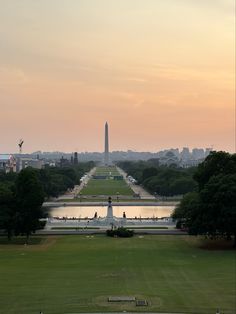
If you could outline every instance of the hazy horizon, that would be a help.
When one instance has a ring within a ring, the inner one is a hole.
[[[126,149],[128,150],[119,150],[113,149],[109,151],[110,153],[119,152],[124,152],[126,153],[130,151],[137,153],[152,153],[150,154],[157,153],[163,151],[167,151],[173,149],[179,149],[179,152],[181,152],[183,148],[188,148],[191,153],[193,149],[203,149],[205,150],[211,148],[209,149],[215,150],[214,147],[193,147],[185,146],[183,147],[163,147],[162,149],[154,151],[136,150]],[[25,155],[30,154],[39,153],[37,152],[46,153],[59,153],[72,154],[75,152],[79,153],[77,154],[90,153],[99,153],[103,154],[104,153],[104,149],[91,151],[79,151],[71,150],[73,151],[57,150],[43,150],[39,148],[32,151],[24,151],[24,149],[23,149],[21,154]],[[19,154],[19,148],[15,148],[15,150],[13,151],[0,151],[0,154]],[[230,153],[232,152],[226,151]]]
[[[53,0],[49,1],[15,0],[8,1],[0,0],[0,108],[1,112],[0,135],[0,152],[18,152],[17,145],[20,138],[24,138],[23,152],[43,151],[82,152],[102,152],[104,148],[104,125],[107,120],[109,125],[110,151],[126,150],[155,152],[172,147],[204,148],[213,146],[213,150],[235,151],[235,0],[229,0],[86,0]]]

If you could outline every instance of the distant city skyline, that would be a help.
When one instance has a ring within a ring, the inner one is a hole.
[[[24,139],[23,152],[46,151],[85,152],[104,151],[104,122],[109,122],[110,151],[129,150],[154,152],[173,147],[212,147],[217,150],[235,151],[235,0],[168,0],[164,1],[152,0],[43,0],[39,1],[25,0],[0,1],[0,112],[1,116],[0,131],[0,153],[17,153],[19,139]]]
[[[213,146],[205,147],[201,146],[197,147],[192,147],[186,146],[180,147],[176,147],[172,146],[174,147],[166,147],[164,148],[151,151],[152,150],[148,150],[126,149],[113,149],[108,152],[112,153],[119,152],[129,153],[127,152],[142,153],[149,153],[153,154],[154,153],[158,153],[163,151],[176,150],[182,151],[184,148],[188,148],[191,153],[194,149],[201,149],[205,150],[207,149],[216,150]],[[48,153],[54,153],[69,154],[73,154],[76,152],[80,154],[86,154],[86,153],[90,154],[95,153],[104,154],[104,148],[99,150],[70,150],[67,151],[62,148],[63,149],[53,150],[54,149],[45,150],[38,148],[40,149],[33,150],[29,150],[23,149],[22,153],[23,155],[27,154]],[[15,148],[14,150],[10,151],[6,151],[0,150],[0,154],[13,154],[18,155],[19,153],[19,149]]]

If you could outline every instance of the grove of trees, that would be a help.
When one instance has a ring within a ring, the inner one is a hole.
[[[88,171],[95,166],[95,163],[92,161],[89,162],[81,163],[77,165],[69,167],[48,167],[44,169],[39,170],[38,173],[39,179],[43,186],[45,197],[56,197],[63,193],[69,189],[73,188],[75,184],[80,185],[80,179],[84,173]]]
[[[19,174],[11,173],[6,174],[2,172],[0,174],[0,230],[4,230],[6,232],[9,240],[14,235],[26,235],[27,241],[28,241],[30,234],[40,228],[41,228],[42,224],[39,219],[44,216],[42,205],[45,198],[57,196],[70,188],[73,188],[75,184],[79,184],[81,176],[88,171],[94,166],[94,162],[87,162],[76,166],[64,168],[47,168],[39,170],[28,167],[20,172]]]
[[[178,219],[178,225],[184,225],[191,235],[204,235],[211,238],[222,237],[222,238],[231,239],[232,235],[235,238],[234,245],[236,248],[236,154],[231,155],[225,152],[212,152],[198,167],[194,177],[197,183],[198,187],[196,191],[185,195],[180,204],[174,211],[173,218]]]
[[[182,168],[163,166],[159,166],[158,160],[152,159],[148,161],[127,161],[119,162],[118,166],[125,170],[126,172],[137,180],[139,184],[143,185],[149,192],[154,193],[161,196],[167,196],[182,195],[195,190],[197,185],[193,178],[194,173],[196,168]]]
[[[44,200],[44,194],[42,186],[36,173],[32,168],[26,168],[20,172],[14,181],[6,181],[0,184],[0,229],[5,230],[9,239],[11,239],[12,235],[25,234],[28,242],[30,234],[40,227],[39,217],[40,219],[43,215],[42,210],[42,204]]]

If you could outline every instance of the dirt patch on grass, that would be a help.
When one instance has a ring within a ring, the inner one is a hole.
[[[98,308],[106,308],[106,310],[115,311],[115,312],[126,311],[133,311],[137,312],[139,311],[144,312],[144,309],[149,311],[150,310],[157,309],[161,307],[162,303],[161,298],[160,298],[156,296],[149,296],[149,297],[142,295],[133,295],[131,296],[135,296],[136,300],[147,300],[148,304],[149,305],[144,307],[140,306],[136,306],[136,302],[108,302],[108,297],[113,296],[111,295],[103,296],[99,296],[92,299],[92,303]],[[118,296],[120,295],[115,295]]]
[[[15,237],[10,241],[5,237],[0,237],[0,250],[1,248],[8,249],[20,249],[25,248],[25,250],[45,250],[54,245],[59,237],[60,236],[56,236],[44,237],[46,236],[38,237],[32,237],[34,236],[30,237],[29,242],[30,243],[26,244],[26,238],[24,237]]]
[[[233,246],[233,238],[232,240],[218,239],[212,239],[206,238],[203,236],[192,236],[188,235],[190,236],[184,236],[183,238],[186,243],[190,247],[194,247],[197,249],[201,248],[200,249],[212,251],[217,250],[235,250],[235,248]]]
[[[14,237],[10,240],[8,240],[8,238],[4,236],[3,236],[1,237],[0,238],[0,245],[25,245],[26,241],[26,237],[21,236],[17,237]],[[41,243],[42,239],[39,237],[30,237],[28,243],[28,245],[37,245]]]
[[[34,246],[34,249],[37,250],[41,251],[46,250],[50,247],[54,245],[60,237],[61,236],[52,236],[48,237],[41,237],[41,241],[40,245],[36,246]]]
[[[208,239],[203,239],[200,241],[199,248],[206,250],[213,250],[211,251],[218,250],[235,250],[235,248],[233,246],[233,240],[215,239],[212,240]]]

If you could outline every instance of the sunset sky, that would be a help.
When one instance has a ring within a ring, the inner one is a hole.
[[[110,131],[110,150],[156,151],[173,147],[206,147],[233,152],[235,148],[235,97],[234,93],[235,73],[235,0],[229,0],[39,0],[0,0],[0,153],[17,151],[17,143],[20,138],[25,139],[24,152],[32,152],[36,150],[51,151],[102,151],[104,147],[104,124],[108,120]]]

